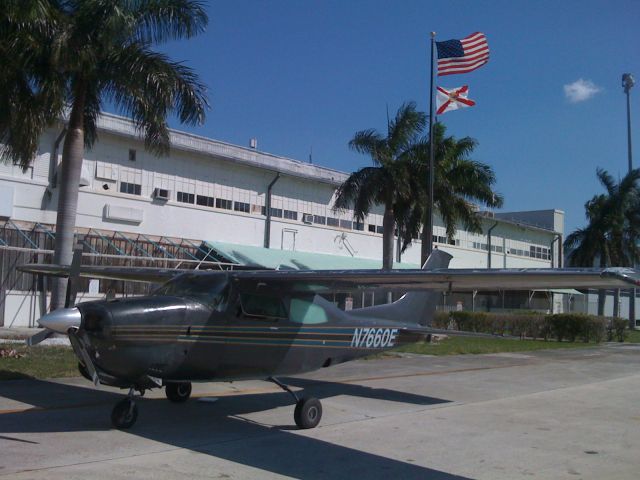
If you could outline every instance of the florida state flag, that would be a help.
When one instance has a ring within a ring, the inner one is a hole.
[[[467,98],[468,92],[468,86],[464,86],[447,90],[441,87],[437,86],[437,109],[436,114],[440,115],[448,111],[474,106],[475,102]]]

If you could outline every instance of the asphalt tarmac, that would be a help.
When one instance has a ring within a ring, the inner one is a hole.
[[[415,356],[359,361],[333,367],[301,377],[283,379],[303,394],[320,397],[325,411],[319,428],[301,431],[295,427],[290,396],[266,381],[194,385],[194,398],[185,404],[169,404],[161,391],[149,393],[139,400],[139,421],[128,431],[113,430],[110,424],[110,409],[123,394],[115,389],[95,388],[85,380],[45,381],[25,380],[0,382],[0,478],[31,479],[140,479],[209,478],[234,479],[273,478],[390,479],[635,479],[640,478],[640,345],[607,345],[598,348],[557,350],[531,353],[437,357]]]

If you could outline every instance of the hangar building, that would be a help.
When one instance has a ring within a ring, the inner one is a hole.
[[[332,209],[336,188],[348,177],[346,173],[299,161],[178,131],[171,131],[171,156],[157,157],[146,151],[130,120],[105,113],[99,120],[99,141],[85,154],[76,222],[78,241],[85,245],[85,254],[116,264],[137,264],[134,260],[173,266],[196,265],[204,260],[224,266],[244,265],[265,268],[379,268],[382,248],[382,209],[375,210],[361,223],[354,221],[352,211],[337,212]],[[39,309],[47,308],[37,294],[43,287],[15,272],[16,263],[50,260],[53,245],[57,203],[56,172],[62,153],[63,123],[44,133],[32,166],[24,173],[18,165],[0,164],[0,326],[34,325]],[[564,213],[556,209],[530,212],[495,213],[482,211],[483,234],[458,229],[454,239],[447,241],[441,221],[434,220],[434,245],[453,255],[452,268],[561,267]],[[475,304],[475,295],[442,307],[455,308],[461,301],[465,308],[515,308],[531,306],[532,292],[523,296],[494,298]],[[399,268],[417,268],[420,260],[419,240],[404,253]],[[562,295],[555,301],[547,294],[536,308],[562,309]],[[102,296],[106,287],[93,283],[85,288],[84,299]]]

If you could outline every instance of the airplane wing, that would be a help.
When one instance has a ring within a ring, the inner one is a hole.
[[[84,265],[80,267],[79,276],[89,278],[143,282],[154,283],[163,283],[182,273],[191,272],[195,270],[183,269],[175,269],[148,267],[134,267],[100,266]],[[43,264],[29,264],[16,267],[18,270],[27,273],[37,274],[49,276],[68,277],[70,273],[70,266]]]
[[[380,288],[406,291],[430,289],[439,290],[471,291],[476,290],[523,290],[565,288],[582,289],[611,288],[631,288],[640,286],[640,272],[629,268],[609,268],[607,269],[449,269],[423,270],[393,270],[389,271],[375,270],[325,271],[283,271],[235,272],[231,276],[248,287],[253,283],[257,289],[274,289],[290,291],[338,290],[364,288]]]
[[[632,288],[640,286],[640,271],[628,268],[586,269],[446,269],[424,270],[308,270],[267,271],[263,270],[235,270],[227,272],[233,280],[248,289],[288,291],[293,292],[311,292],[349,290],[361,288],[380,288],[402,291],[430,289],[463,291],[484,290],[523,290],[565,288],[582,289],[593,289]],[[222,271],[196,271],[188,269],[176,269],[144,267],[93,266],[80,266],[79,276],[83,277],[105,279],[157,283],[163,283],[183,273],[195,273],[206,275],[224,274]],[[31,264],[19,266],[18,270],[29,273],[53,276],[69,276],[69,267],[57,265]]]

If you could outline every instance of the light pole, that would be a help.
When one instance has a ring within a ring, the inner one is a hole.
[[[635,80],[632,74],[628,73],[622,74],[622,85],[624,89],[626,95],[627,109],[627,121],[628,143],[628,167],[630,173],[632,169],[632,150],[631,129],[630,106],[630,92],[631,88],[635,85]]]
[[[635,80],[632,74],[628,73],[622,74],[622,86],[626,95],[627,113],[628,152],[628,166],[629,174],[632,170],[632,149],[631,128],[630,105],[630,90],[635,84]],[[635,312],[635,305],[636,289],[630,290],[629,307],[629,325],[632,329],[636,327]]]

